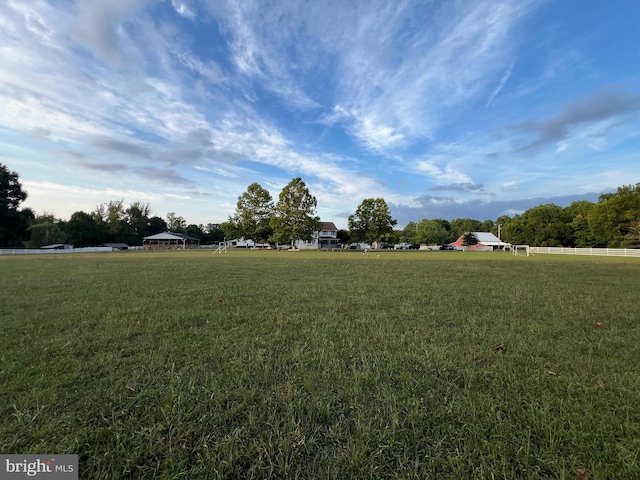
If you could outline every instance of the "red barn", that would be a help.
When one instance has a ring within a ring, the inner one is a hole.
[[[464,238],[466,234],[461,236],[454,242],[449,245],[462,248],[463,246],[467,249],[474,251],[487,251],[502,250],[512,245],[510,244],[499,240],[496,236],[489,232],[468,232],[474,235],[478,242],[476,245],[465,246],[465,242]]]

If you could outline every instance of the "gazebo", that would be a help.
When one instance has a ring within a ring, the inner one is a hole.
[[[169,232],[163,232],[143,238],[143,250],[178,250],[198,248],[201,240],[185,234]]]

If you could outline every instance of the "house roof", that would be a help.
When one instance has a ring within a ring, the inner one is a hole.
[[[148,236],[143,238],[143,240],[174,240],[179,239],[186,240],[199,241],[199,239],[185,234],[170,232],[159,233],[154,235]]]
[[[52,244],[44,246],[41,246],[40,249],[56,249],[73,248],[73,246],[74,245],[57,243],[58,244]]]
[[[338,229],[333,222],[322,222],[322,230],[329,231],[337,231]]]
[[[470,232],[475,236],[478,241],[478,244],[482,245],[493,246],[504,246],[509,244],[500,240],[493,234],[489,232]],[[454,242],[450,245],[457,246],[461,246],[464,242],[464,235],[462,235]]]

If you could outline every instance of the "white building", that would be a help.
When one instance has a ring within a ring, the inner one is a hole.
[[[293,244],[299,249],[313,250],[322,249],[334,249],[339,248],[339,243],[337,235],[338,230],[333,222],[322,222],[321,230],[315,233],[313,237],[310,241],[297,240]]]

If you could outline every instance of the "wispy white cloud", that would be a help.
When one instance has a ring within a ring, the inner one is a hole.
[[[172,5],[178,14],[184,17],[192,20],[195,19],[196,15],[193,9],[192,5],[184,0],[171,0]]]
[[[412,25],[408,17],[416,15],[414,10],[403,11],[401,5],[392,16],[384,9],[369,14],[373,17],[361,23],[370,28],[359,31],[355,41],[345,47],[350,51],[343,58],[340,78],[348,79],[341,83],[340,104],[359,120],[354,123],[353,133],[369,145],[381,145],[378,132],[395,131],[398,139],[402,136],[413,139],[433,136],[446,120],[445,114],[449,109],[466,101],[484,88],[489,78],[508,61],[513,45],[509,38],[518,22],[528,10],[530,2],[475,2],[471,4],[452,3],[429,9],[415,20],[421,27],[410,36],[410,41],[403,42],[402,30]],[[386,128],[370,129],[364,119],[374,119]],[[387,57],[391,46],[395,56]]]
[[[446,164],[442,166],[437,165],[433,160],[423,160],[415,163],[415,169],[436,180],[440,184],[469,184],[473,183],[471,178],[466,174],[456,168],[451,164]]]
[[[492,92],[487,101],[486,106],[490,106],[495,98],[501,91],[512,74],[514,65],[515,63],[515,59],[509,66],[509,67],[501,79],[494,91]]]

